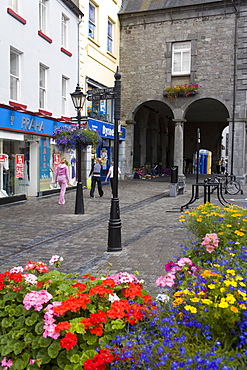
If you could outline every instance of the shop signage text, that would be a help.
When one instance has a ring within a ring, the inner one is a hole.
[[[96,131],[102,138],[105,138],[114,140],[114,125],[109,123],[106,123],[104,122],[91,119],[88,119],[88,127],[92,130]],[[119,130],[119,140],[125,140],[125,135],[126,131],[125,128],[121,128],[121,130]]]
[[[40,132],[44,133],[44,123],[42,119],[42,121],[38,120],[33,117],[32,118],[22,117],[22,121],[21,128],[29,131]]]

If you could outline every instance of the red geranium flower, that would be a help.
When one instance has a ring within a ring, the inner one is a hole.
[[[63,339],[60,340],[60,345],[62,348],[66,348],[66,350],[70,350],[71,349],[77,344],[78,340],[76,334],[71,334],[73,333],[68,332]]]

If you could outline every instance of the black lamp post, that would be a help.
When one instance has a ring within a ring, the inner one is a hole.
[[[118,181],[119,143],[119,134],[118,129],[120,118],[121,96],[121,75],[117,70],[115,74],[114,95],[114,156],[113,179],[113,196],[111,200],[111,206],[109,223],[108,228],[108,247],[107,251],[109,252],[122,251],[121,240],[121,225],[119,204],[118,191]]]
[[[81,169],[81,143],[79,142],[77,146],[77,180],[76,199],[75,210],[75,214],[84,214],[84,209],[83,192],[82,188]],[[86,94],[84,94],[82,90],[79,86],[79,84],[78,83],[75,92],[70,94],[75,108],[77,111],[78,128],[81,128],[81,109],[83,108],[86,98]]]

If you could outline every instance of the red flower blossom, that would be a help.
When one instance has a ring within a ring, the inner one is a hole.
[[[97,294],[101,297],[103,297],[108,294],[113,294],[113,290],[105,287],[104,285],[97,285],[93,287],[92,287],[89,292],[89,296],[91,296]]]
[[[103,331],[103,324],[98,324],[96,325],[92,328],[89,329],[90,333],[100,337],[101,335],[102,337]]]
[[[62,348],[66,348],[66,350],[70,350],[71,349],[77,344],[78,340],[76,334],[71,334],[73,333],[68,332],[63,339],[60,340],[60,345]]]
[[[85,290],[86,286],[86,285],[79,282],[74,284],[73,283],[72,287],[75,288],[77,287],[79,291],[79,292],[83,292]]]
[[[99,352],[99,354],[95,355],[93,359],[87,359],[84,364],[84,370],[105,370],[108,363],[110,364],[114,360],[114,356],[113,355],[109,350],[105,349],[101,349]]]
[[[111,278],[105,278],[107,279],[103,280],[103,284],[106,286],[107,284],[110,288],[114,288],[116,285],[115,281]]]
[[[130,283],[128,288],[127,288],[123,290],[123,294],[126,298],[135,299],[133,298],[138,297],[142,296],[142,287],[138,284],[134,283]]]
[[[59,315],[62,315],[68,311],[75,312],[81,309],[81,308],[85,309],[86,307],[91,301],[87,294],[78,294],[78,298],[76,297],[71,296],[70,298],[62,302],[62,304],[53,308],[54,312]]]
[[[10,273],[9,276],[9,280],[13,280],[15,282],[22,282],[23,277],[22,276],[20,273]]]
[[[55,332],[59,333],[60,331],[65,330],[69,330],[70,328],[70,323],[67,321],[62,322],[58,323],[56,327],[55,328]]]
[[[97,279],[89,274],[86,274],[81,277],[83,278],[87,278],[88,277],[91,281],[92,279],[92,281]]]
[[[0,283],[0,290],[3,290],[5,286],[3,283]]]
[[[124,318],[129,310],[130,305],[128,301],[123,299],[118,300],[120,301],[114,301],[110,309],[108,310],[107,315],[110,318],[115,319],[120,318]]]

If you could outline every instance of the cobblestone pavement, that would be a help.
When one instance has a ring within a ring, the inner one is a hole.
[[[122,271],[139,272],[139,276],[145,280],[147,290],[154,295],[159,292],[155,284],[156,278],[164,273],[164,265],[167,261],[180,255],[181,249],[180,245],[185,243],[186,237],[186,231],[179,221],[181,213],[180,208],[190,200],[192,185],[195,181],[195,175],[191,175],[187,178],[185,194],[170,198],[169,177],[164,177],[148,180],[131,180],[119,182],[119,198],[121,225],[122,252],[107,252],[108,233],[111,199],[110,185],[103,186],[104,195],[101,199],[96,190],[94,199],[90,199],[88,188],[83,191],[84,196],[85,214],[81,215],[74,215],[75,201],[75,191],[67,191],[66,196],[66,205],[58,205],[58,194],[39,198],[31,198],[26,201],[8,205],[0,206],[0,273],[17,265],[25,265],[28,260],[34,261],[41,260],[47,263],[53,254],[63,255],[64,261],[60,270],[64,272],[77,272],[81,275],[87,273],[91,273],[95,276],[100,276],[109,272],[114,273]],[[243,195],[225,196],[228,201],[241,206],[246,206],[247,200],[247,189],[245,185]],[[203,196],[193,204],[193,207],[203,203]],[[219,204],[215,193],[211,199],[212,203]]]

